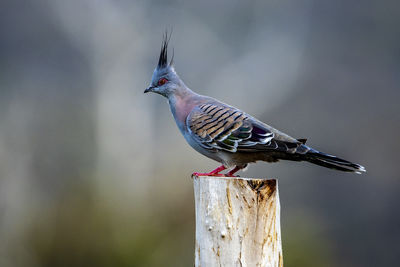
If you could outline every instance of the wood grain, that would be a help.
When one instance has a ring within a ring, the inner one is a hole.
[[[283,266],[280,224],[280,208],[278,188],[276,180],[244,178],[195,176],[194,183],[196,214],[196,235],[195,266],[257,266],[261,267],[272,266]]]

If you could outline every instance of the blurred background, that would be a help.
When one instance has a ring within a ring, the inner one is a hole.
[[[400,6],[398,1],[291,0],[275,1],[194,1],[68,0],[26,0],[22,1],[2,0],[0,7],[0,266],[193,266],[194,244],[194,205],[191,172],[214,169],[218,164],[200,155],[187,145],[174,123],[165,99],[157,95],[143,95],[157,62],[163,33],[167,29],[174,28],[170,44],[174,48],[176,70],[188,86],[198,93],[212,96],[238,107],[297,138],[308,138],[308,145],[364,165],[368,172],[363,175],[342,173],[305,163],[285,162],[274,164],[258,163],[240,176],[278,178],[282,210],[282,234],[285,266],[396,266],[400,252],[400,215],[398,206],[400,199],[399,131],[400,127]]]

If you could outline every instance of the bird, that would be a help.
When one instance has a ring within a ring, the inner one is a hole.
[[[209,172],[193,172],[193,176],[215,176],[236,177],[235,173],[247,167],[248,163],[254,163],[258,161],[277,162],[281,160],[298,161],[304,161],[335,170],[360,174],[366,170],[363,166],[317,150],[305,144],[308,139],[296,139],[268,125],[239,109],[208,96],[204,96],[196,93],[187,87],[174,69],[173,55],[168,63],[168,46],[171,36],[165,33],[163,39],[157,65],[152,76],[150,85],[145,89],[144,93],[152,92],[163,96],[167,98],[171,112],[180,131],[189,145],[203,155],[220,163],[219,167]],[[220,173],[226,170],[226,173]]]

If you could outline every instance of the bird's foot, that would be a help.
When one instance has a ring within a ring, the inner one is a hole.
[[[232,170],[225,174],[221,174],[219,173],[227,168],[223,165],[208,173],[202,173],[196,172],[192,173],[192,177],[195,176],[207,176],[226,177],[240,177],[239,175],[235,175],[235,173],[244,168],[248,165],[247,164],[243,166],[235,166]]]
[[[223,177],[226,175],[222,174],[220,174],[218,173],[226,169],[227,168],[223,165],[222,165],[220,166],[214,170],[208,173],[203,173],[195,172],[192,174],[192,178],[194,176],[214,176]]]
[[[225,175],[226,174],[212,173],[213,172],[208,173],[204,173],[194,172],[193,174],[192,172],[192,177],[195,176],[209,176],[224,177]]]

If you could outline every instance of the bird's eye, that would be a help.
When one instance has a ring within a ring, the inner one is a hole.
[[[165,78],[160,78],[158,82],[158,86],[161,86],[168,82],[169,81]]]

